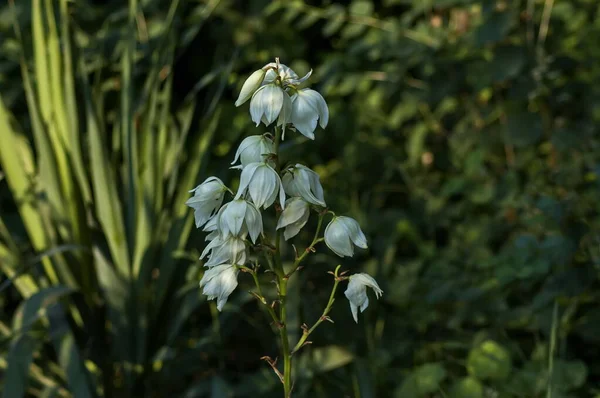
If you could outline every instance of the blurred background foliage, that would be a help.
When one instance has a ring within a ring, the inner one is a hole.
[[[283,161],[301,161],[320,173],[330,208],[359,220],[370,242],[369,250],[341,263],[346,270],[370,272],[385,290],[355,325],[341,292],[331,315],[336,322],[315,332],[314,343],[296,355],[296,395],[320,397],[469,398],[514,397],[600,397],[600,218],[598,210],[600,182],[600,4],[595,0],[429,0],[335,1],[133,0],[125,1],[13,0],[0,8],[0,370],[3,397],[278,397],[282,389],[260,357],[278,355],[266,316],[249,294],[252,282],[245,274],[222,314],[201,295],[196,285],[203,271],[197,255],[204,244],[184,204],[189,190],[211,174],[229,181],[238,175],[227,167],[243,136],[264,132],[250,123],[246,108],[232,105],[246,76],[277,56],[301,75],[313,68],[313,85],[325,96],[331,110],[330,125],[311,142],[291,133],[282,146]],[[320,249],[292,282],[291,331],[318,318],[326,302],[337,257]],[[301,246],[311,239],[311,223],[295,242]]]

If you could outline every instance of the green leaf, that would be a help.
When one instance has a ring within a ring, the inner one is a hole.
[[[495,12],[489,16],[475,32],[475,41],[477,45],[483,45],[500,41],[507,35],[514,23],[515,17],[513,13],[509,12]]]
[[[526,110],[526,105],[522,104],[520,105],[511,105],[507,111],[506,136],[507,142],[516,146],[517,147],[526,147],[536,144],[542,136],[542,122],[539,114],[531,113]]]
[[[477,379],[470,377],[465,378],[461,379],[454,383],[450,390],[449,398],[484,398],[484,391],[483,386]]]
[[[4,381],[3,392],[3,398],[17,398],[24,397],[28,381],[29,368],[33,358],[33,353],[36,349],[38,342],[25,334],[18,337],[12,341],[7,357],[8,367],[3,377]]]
[[[354,360],[354,355],[344,347],[332,345],[327,347],[318,348],[311,350],[311,359],[313,366],[312,370],[317,373],[327,372],[346,365]]]
[[[481,380],[503,380],[507,378],[511,371],[512,366],[509,352],[503,347],[497,343],[491,340],[487,340],[471,351],[468,356],[467,363],[467,369],[469,374]]]

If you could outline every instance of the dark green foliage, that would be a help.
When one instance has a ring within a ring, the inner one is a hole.
[[[232,105],[246,76],[277,56],[301,75],[313,68],[313,85],[326,97],[331,115],[327,130],[318,129],[313,143],[291,132],[281,146],[283,162],[303,162],[320,174],[328,204],[339,213],[358,219],[369,240],[369,249],[343,261],[320,247],[290,283],[291,295],[299,295],[290,309],[291,331],[316,320],[326,303],[332,279],[326,273],[340,263],[352,272],[369,272],[385,291],[379,302],[373,299],[356,326],[341,291],[330,315],[335,322],[321,327],[297,356],[297,396],[327,397],[468,398],[501,397],[591,397],[600,395],[600,282],[600,134],[600,10],[595,0],[535,1],[405,0],[363,1],[181,1],[171,27],[165,28],[170,1],[140,1],[135,45],[132,110],[148,115],[146,134],[150,134],[163,117],[195,141],[214,133],[205,143],[207,155],[199,174],[185,179],[198,183],[209,175],[231,178],[237,174],[227,168],[241,137],[265,131],[250,122],[247,108]],[[75,396],[125,396],[131,390],[149,397],[276,397],[281,394],[277,379],[259,357],[278,352],[264,313],[248,293],[252,281],[245,274],[222,314],[206,304],[196,287],[202,268],[196,259],[204,244],[202,233],[181,234],[185,244],[147,249],[153,261],[170,261],[164,285],[142,270],[142,294],[156,299],[163,307],[151,309],[153,301],[143,301],[151,317],[136,319],[147,344],[130,354],[145,352],[145,359],[131,364],[126,350],[137,341],[129,336],[132,290],[114,269],[115,258],[94,255],[90,291],[69,285],[76,293],[53,287],[40,263],[35,265],[0,294],[0,330],[4,395],[18,396],[29,360],[28,395],[61,396],[69,391]],[[128,42],[127,3],[71,1],[70,12],[95,107],[107,128],[103,140],[119,138],[122,108],[121,61]],[[19,64],[19,50],[5,6],[0,14],[0,93],[29,141],[34,142],[35,122],[28,111]],[[40,252],[27,231],[14,194],[5,179],[0,179],[0,261],[5,278]],[[36,296],[28,297],[28,277],[55,298],[27,332],[6,326],[23,315]],[[92,222],[86,244],[105,255],[110,252],[104,229]],[[115,139],[107,159],[124,187],[122,141]],[[182,188],[183,170],[173,169],[162,181],[165,194]],[[30,32],[30,0],[16,2],[22,30]],[[172,88],[154,84],[157,57],[170,68],[157,70],[172,77]],[[130,340],[110,341],[110,348],[98,342],[99,330],[118,331]],[[28,66],[33,65],[33,42],[28,32],[21,41]],[[314,232],[314,218],[293,243],[304,248]],[[89,255],[68,254],[66,260],[76,275],[80,258],[92,260]],[[185,205],[155,202],[150,214]],[[166,107],[148,105],[169,95]],[[84,324],[79,324],[72,306],[81,310]],[[162,217],[178,217],[169,210]]]

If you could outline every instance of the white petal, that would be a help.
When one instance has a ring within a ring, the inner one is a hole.
[[[238,190],[234,199],[238,200],[246,190],[252,179],[254,174],[258,167],[262,165],[262,163],[258,162],[256,163],[252,163],[243,168],[240,179],[240,184]]]
[[[262,93],[267,86],[262,86],[254,93],[251,100],[249,109],[252,121],[258,126],[259,125],[265,109],[264,104],[262,101]]]
[[[298,221],[303,215],[309,211],[309,207],[307,203],[303,199],[296,197],[287,200],[285,204],[286,206],[279,218],[276,229],[280,229],[285,227]]]
[[[356,323],[358,323],[358,307],[350,301],[350,306],[353,317]]]
[[[262,218],[260,212],[252,203],[248,203],[245,218],[248,229],[252,242],[255,243],[258,237],[263,231],[263,227]]]
[[[353,243],[357,246],[364,249],[368,249],[366,237],[360,228],[360,226],[357,221],[349,217],[343,216],[337,217],[344,226],[348,232],[348,234]]]
[[[262,137],[261,135],[254,135],[252,136],[246,137],[240,144],[235,154],[233,162],[231,162],[231,164],[235,164],[242,153],[250,147],[259,143]]]
[[[287,124],[291,122],[292,107],[293,107],[291,99],[288,94],[284,92],[283,99],[283,103],[279,117],[277,123],[278,126],[282,126],[282,140],[286,139],[285,138],[285,133]]]
[[[324,235],[326,245],[336,254],[341,257],[348,256],[352,256],[354,252],[352,244],[346,230],[335,217],[327,226]]]
[[[301,94],[300,90],[295,97],[292,104],[292,110],[291,121],[299,132],[308,138],[314,139],[314,130],[316,129],[318,117],[318,110],[314,107],[312,105],[306,96]]]
[[[247,205],[246,201],[242,199],[238,199],[228,203],[226,210],[221,214],[219,222],[221,231],[226,236],[228,232],[235,236],[238,236],[241,230],[245,215],[246,211]]]
[[[265,76],[266,71],[261,69],[252,73],[246,80],[243,85],[238,98],[235,103],[236,108],[246,102],[261,85]]]
[[[249,186],[249,193],[253,202],[258,208],[262,207],[275,189],[276,187],[276,181],[274,175],[271,173],[276,173],[270,167],[263,163],[256,171]]]
[[[297,235],[307,222],[311,213],[308,209],[304,214],[302,214],[301,218],[286,227],[284,231],[284,238],[286,241],[292,238]]]

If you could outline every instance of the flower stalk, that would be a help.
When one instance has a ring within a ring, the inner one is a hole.
[[[299,162],[282,169],[280,158],[280,144],[285,138],[286,129],[313,140],[316,127],[326,128],[329,118],[329,111],[324,98],[315,90],[299,87],[312,75],[312,70],[301,79],[294,70],[276,60],[253,73],[243,84],[236,107],[250,100],[250,117],[255,124],[274,125],[274,134],[251,135],[242,141],[234,156],[232,169],[241,170],[239,187],[235,195],[218,177],[210,177],[192,191],[193,196],[185,203],[193,209],[197,227],[208,233],[201,259],[208,268],[199,282],[204,294],[217,301],[216,310],[221,311],[227,304],[228,298],[237,287],[239,271],[252,276],[256,290],[251,293],[267,310],[279,338],[283,367],[277,365],[278,359],[263,356],[283,385],[284,397],[291,398],[293,389],[292,370],[292,355],[309,343],[308,337],[324,321],[334,322],[328,316],[335,301],[335,295],[340,282],[350,280],[346,293],[354,319],[358,321],[358,310],[364,311],[369,304],[366,288],[371,287],[378,298],[382,293],[374,279],[366,274],[347,276],[339,272],[341,264],[334,270],[334,284],[327,304],[322,314],[312,327],[302,324],[303,334],[292,350],[288,333],[288,285],[293,274],[298,271],[309,254],[316,251],[316,245],[322,242],[334,253],[341,257],[354,256],[354,247],[367,249],[367,241],[357,221],[349,217],[339,216],[327,208],[319,174]],[[297,236],[307,223],[312,211],[318,214],[317,227],[311,242],[300,254],[292,243],[295,255],[287,273],[284,267],[283,244]],[[265,296],[259,278],[259,257],[264,257],[269,269],[264,271],[274,273],[278,295],[272,301]],[[270,205],[274,207],[275,228],[274,235],[266,234],[263,213]],[[327,214],[332,214],[332,219],[324,229],[323,221]],[[223,205],[227,192],[234,197]]]

